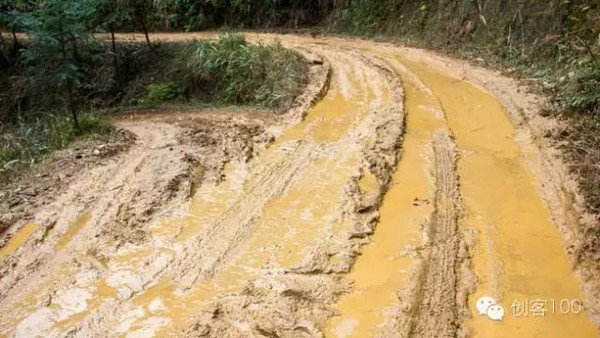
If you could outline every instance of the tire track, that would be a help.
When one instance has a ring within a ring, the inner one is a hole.
[[[419,289],[416,293],[417,301],[410,327],[410,336],[419,337],[455,337],[463,321],[458,315],[457,293],[460,275],[460,261],[458,256],[461,243],[458,227],[461,207],[457,173],[455,169],[457,152],[450,136],[447,131],[438,131],[433,138],[432,145],[434,157],[435,179],[434,211],[428,229],[428,235],[430,241],[427,247],[427,257],[421,267]]]
[[[264,171],[253,184],[252,188],[232,205],[228,209],[219,219],[215,225],[191,247],[185,249],[190,254],[184,254],[179,266],[174,274],[179,281],[179,285],[185,290],[193,286],[200,277],[210,277],[220,265],[225,264],[234,255],[233,251],[247,240],[257,219],[261,216],[266,203],[283,192],[298,173],[303,171],[311,163],[311,154],[315,151],[317,144],[310,142],[299,141],[291,151],[286,151],[278,161]]]
[[[387,76],[379,64],[350,53],[341,53],[335,49],[315,48],[316,52],[329,59],[345,61],[332,63],[333,72],[329,93],[309,113],[303,121],[291,127],[273,144],[244,167],[246,172],[235,180],[243,184],[236,188],[227,188],[225,193],[212,197],[218,187],[206,189],[200,187],[191,205],[193,218],[190,223],[203,222],[182,241],[171,244],[171,258],[151,257],[143,260],[149,264],[140,275],[141,288],[129,298],[119,302],[119,311],[114,314],[115,302],[108,302],[78,326],[77,334],[111,335],[125,333],[162,336],[171,335],[197,321],[191,328],[203,329],[202,313],[222,312],[210,325],[211,336],[245,335],[251,332],[270,332],[266,318],[278,322],[276,332],[293,332],[298,326],[297,318],[303,317],[307,323],[322,321],[324,303],[330,301],[338,287],[333,277],[319,272],[331,270],[331,262],[319,260],[325,253],[319,249],[329,250],[339,240],[346,244],[348,238],[328,237],[327,232],[340,219],[355,217],[356,210],[345,210],[344,205],[361,193],[350,188],[361,170],[373,170],[383,178],[395,164],[398,141],[402,130],[402,112],[390,105],[390,91]],[[355,226],[364,222],[361,217],[356,223],[349,222],[339,229],[340,234],[356,231]],[[288,306],[299,301],[293,298],[312,299],[306,308],[293,310]],[[250,332],[237,332],[230,322],[248,322]],[[265,302],[259,311],[250,311],[244,304]],[[311,244],[322,237],[329,240],[324,247],[315,247]],[[180,221],[176,219],[158,226],[167,227]],[[172,258],[172,262],[159,266],[156,262]],[[160,310],[151,306],[157,301],[163,305]],[[394,86],[394,104],[399,99]],[[308,274],[302,271],[316,271],[320,273]],[[316,332],[314,326],[308,331]]]

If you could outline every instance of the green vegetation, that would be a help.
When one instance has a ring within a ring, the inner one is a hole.
[[[279,43],[268,45],[256,45],[248,44],[242,36],[233,34],[224,34],[216,41],[200,41],[190,44],[185,52],[180,54],[173,66],[171,74],[175,77],[183,80],[182,85],[189,94],[207,93],[216,102],[235,104],[256,104],[268,108],[287,107],[304,86],[306,82],[307,66],[298,54],[282,47]]]
[[[149,52],[129,54],[134,48],[122,48],[126,53],[123,58],[123,63],[139,65],[138,72],[129,73],[123,83],[123,104],[155,105],[173,101],[193,103],[252,105],[275,110],[285,110],[306,84],[308,67],[300,55],[283,47],[279,43],[269,44],[248,44],[242,35],[224,33],[215,41],[192,41],[184,43],[172,43],[154,44],[153,52]]]
[[[588,61],[583,61],[581,65],[573,67],[574,71],[556,79],[552,83],[553,88],[557,93],[554,101],[556,105],[555,109],[564,112],[587,112],[600,116],[600,62]]]
[[[31,20],[28,26],[29,40],[27,46],[23,51],[23,60],[27,68],[27,75],[28,79],[44,86],[43,90],[64,92],[66,102],[76,130],[80,129],[75,98],[74,97],[77,84],[84,80],[82,70],[87,62],[93,62],[92,58],[94,54],[95,41],[90,32],[86,30],[85,23],[94,15],[94,8],[90,2],[76,0],[45,0],[44,8],[37,13],[36,20]]]
[[[333,8],[333,2],[329,0],[288,0],[284,1],[262,0],[201,0],[197,1],[181,0],[158,0],[145,2],[152,9],[146,12],[151,29],[158,30],[192,31],[220,27],[244,28],[255,27],[296,27],[300,25],[310,25],[319,24],[321,19]]]
[[[14,172],[35,164],[45,155],[64,148],[77,138],[106,134],[112,131],[113,127],[106,118],[89,113],[79,115],[79,130],[76,129],[70,117],[63,115],[55,115],[47,114],[42,117],[27,122],[23,121],[11,126],[10,130],[0,130],[0,182],[4,181]]]
[[[142,98],[142,103],[147,103],[154,104],[159,103],[176,100],[181,98],[182,94],[182,90],[177,87],[173,85],[161,84],[151,84],[147,86],[147,95],[143,100]]]

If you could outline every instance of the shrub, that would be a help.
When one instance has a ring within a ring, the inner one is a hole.
[[[567,75],[560,78],[556,83],[555,87],[557,87],[559,93],[555,98],[555,100],[558,110],[570,112],[586,113],[589,112],[598,115],[600,114],[600,65],[592,61],[588,61],[572,68]]]
[[[278,43],[266,45],[260,44],[256,45],[247,43],[241,35],[231,34],[224,34],[216,41],[197,41],[187,47],[173,63],[170,71],[172,79],[182,79],[181,85],[192,95],[200,95],[213,101],[222,103],[258,105],[269,108],[286,107],[301,90],[306,82],[307,66],[301,56]]]
[[[173,85],[165,84],[151,84],[147,86],[147,96],[143,102],[152,103],[158,103],[180,99],[182,97],[183,91],[177,87]]]

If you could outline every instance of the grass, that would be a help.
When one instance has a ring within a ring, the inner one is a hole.
[[[581,116],[567,116],[570,122],[568,129],[563,137],[567,141],[562,147],[566,154],[571,170],[578,178],[580,192],[585,196],[588,208],[596,214],[600,214],[600,116],[596,115],[585,115]]]
[[[99,134],[106,134],[112,131],[113,127],[106,118],[90,113],[84,113],[79,115],[80,131],[76,131],[70,118],[64,115],[54,115],[50,114],[27,121],[21,121],[3,130],[0,136],[0,181],[6,181],[14,173],[33,166],[50,153],[64,148],[77,139],[89,137]]]
[[[138,51],[133,45],[123,46],[122,65],[128,73],[117,96],[121,97],[120,105],[131,105],[156,106],[166,102],[183,104],[242,105],[256,106],[277,111],[286,111],[296,96],[300,94],[307,82],[308,66],[305,60],[297,53],[283,47],[280,43],[264,44],[252,44],[247,42],[242,35],[228,33],[224,33],[215,41],[198,40],[180,43],[171,42],[155,43],[154,48],[156,52],[148,51]]]
[[[141,100],[141,103],[146,103],[153,104],[172,101],[176,100],[181,99],[182,95],[182,90],[175,85],[169,84],[151,84],[146,87],[147,94],[145,98]]]
[[[254,105],[274,109],[285,109],[301,91],[307,81],[307,66],[302,57],[295,52],[285,48],[280,43],[268,44],[249,44],[241,35],[225,33],[215,41],[196,41],[184,47],[181,53],[173,61],[168,71],[169,76],[175,81],[180,78],[179,84],[189,97],[197,96],[218,104]]]

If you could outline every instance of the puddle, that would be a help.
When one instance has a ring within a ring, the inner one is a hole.
[[[56,251],[60,251],[70,242],[72,238],[78,234],[81,230],[89,221],[91,217],[91,212],[88,211],[79,216],[68,228],[64,234],[63,234],[58,242],[54,247]]]
[[[330,88],[331,95],[327,95],[316,105],[311,110],[302,123],[296,125],[289,128],[281,138],[276,141],[279,145],[290,140],[306,139],[322,142],[333,142],[338,140],[345,135],[349,126],[362,116],[366,111],[360,107],[360,103],[352,100],[348,100],[336,87]],[[354,111],[359,114],[339,114],[340,111]]]
[[[118,297],[123,292],[136,292],[123,310],[125,315],[113,332],[125,336],[165,336],[183,328],[187,322],[217,295],[241,291],[250,280],[260,277],[267,270],[279,270],[300,264],[313,243],[321,236],[331,235],[341,221],[341,207],[344,188],[356,173],[364,139],[356,137],[358,126],[373,108],[380,106],[389,99],[387,84],[369,79],[368,74],[354,74],[343,66],[340,71],[334,73],[328,95],[310,110],[304,121],[291,127],[255,160],[249,163],[230,163],[225,168],[226,181],[200,186],[191,201],[175,215],[168,216],[151,227],[153,247],[126,249],[112,257],[108,264],[109,276],[90,288],[86,309],[67,316],[46,332],[64,332],[83,320],[108,299]],[[160,281],[148,286],[134,272],[146,268],[157,260],[179,254],[185,248],[190,252],[200,249],[198,258],[187,257],[188,261],[196,259],[205,265],[192,267],[199,272],[197,280],[186,281],[176,280],[177,272],[163,276]],[[64,247],[90,217],[83,214],[61,239],[56,249]],[[219,270],[209,273],[212,264],[219,264]],[[211,233],[215,227],[220,229],[217,235]],[[185,289],[189,282],[190,290]]]
[[[300,263],[316,238],[331,234],[341,215],[342,191],[356,169],[361,148],[357,145],[346,144],[344,152],[327,150],[345,137],[355,124],[365,118],[368,111],[360,100],[371,102],[372,94],[354,90],[351,97],[345,97],[337,84],[339,77],[334,77],[328,95],[311,109],[304,121],[289,128],[269,149],[265,150],[243,176],[237,181],[234,168],[229,168],[228,182],[214,190],[208,189],[211,193],[222,194],[210,197],[200,188],[199,193],[194,199],[192,214],[200,218],[190,219],[194,224],[201,218],[204,227],[228,210],[231,202],[239,198],[238,194],[249,194],[256,186],[265,182],[256,182],[257,173],[279,169],[281,158],[298,156],[294,149],[310,147],[310,162],[305,166],[298,167],[300,171],[283,193],[268,201],[263,207],[260,219],[251,225],[254,229],[248,242],[241,249],[245,254],[240,254],[223,269],[216,272],[214,276],[200,282],[188,292],[177,290],[176,283],[166,280],[155,286],[160,292],[149,291],[151,296],[142,295],[135,302],[146,308],[154,302],[160,302],[167,310],[160,314],[165,321],[161,328],[152,333],[160,336],[184,325],[184,319],[192,316],[217,295],[242,291],[248,281],[260,276],[264,269],[279,269],[293,266]],[[132,328],[143,329],[151,318],[157,316],[146,310],[144,315],[133,321]],[[357,83],[353,82],[354,88],[364,88]],[[349,74],[349,81],[355,81]],[[201,232],[194,232],[196,236]]]
[[[463,226],[477,230],[477,240],[472,257],[473,269],[479,280],[476,292],[470,297],[469,305],[474,317],[467,322],[473,336],[498,337],[590,337],[598,335],[596,329],[583,312],[577,315],[562,313],[557,307],[553,315],[548,305],[548,312],[543,316],[517,316],[513,311],[513,302],[554,301],[556,305],[563,300],[583,300],[583,295],[562,243],[559,231],[550,220],[550,215],[533,183],[534,177],[525,164],[525,159],[514,140],[514,129],[500,103],[487,92],[467,82],[452,78],[421,63],[402,59],[403,63],[423,81],[438,97],[446,113],[448,124],[454,135],[456,144],[461,153],[458,163],[461,191],[466,215]],[[505,309],[506,315],[502,322],[495,322],[484,316],[477,315],[475,311],[475,300],[484,295],[493,297]]]
[[[28,223],[16,232],[8,241],[4,247],[0,248],[0,260],[4,259],[6,256],[10,255],[16,251],[19,247],[25,243],[30,236],[38,227],[38,225],[34,223]]]
[[[434,194],[434,186],[429,174],[431,167],[427,149],[435,131],[444,126],[444,122],[435,115],[437,103],[435,98],[419,89],[407,76],[403,76],[405,91],[405,107],[407,111],[406,131],[403,146],[403,155],[393,176],[393,183],[386,195],[380,211],[380,219],[371,243],[361,249],[361,254],[348,277],[354,284],[352,292],[341,297],[336,307],[340,315],[332,318],[326,327],[327,337],[373,337],[377,332],[377,326],[384,323],[384,312],[397,304],[396,291],[408,281],[411,264],[410,249],[421,245],[421,224],[426,221],[434,208],[427,202]],[[367,178],[363,183],[367,188],[371,179]]]
[[[65,330],[79,323],[101,305],[105,301],[111,298],[115,299],[118,297],[117,290],[107,284],[106,280],[103,278],[94,283],[94,286],[84,285],[79,289],[81,293],[87,294],[87,297],[78,299],[74,297],[76,301],[82,302],[82,306],[77,309],[73,309],[69,310],[64,304],[55,305],[55,310],[65,312],[60,318],[53,326],[53,331],[58,335]]]
[[[9,316],[3,315],[0,322],[0,337],[4,334],[11,336],[14,334],[19,337],[24,337],[33,336],[33,330],[40,327],[49,328],[56,319],[56,314],[45,304],[51,305],[49,294],[55,279],[66,276],[71,275],[73,271],[70,266],[62,265],[56,267],[56,271],[51,278],[43,279],[42,283],[31,289],[24,292],[19,298],[19,303],[12,306]],[[17,335],[20,331],[21,335]]]

